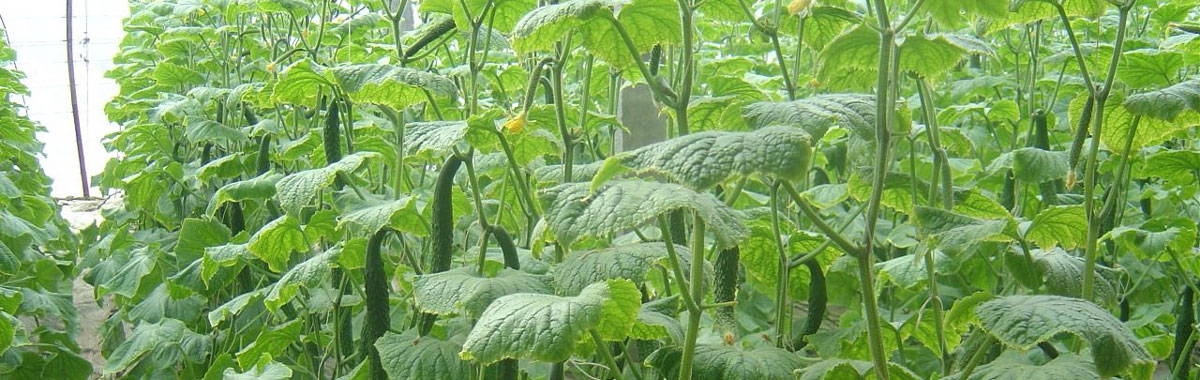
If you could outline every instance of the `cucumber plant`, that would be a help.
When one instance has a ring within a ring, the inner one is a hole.
[[[947,0],[560,0],[143,0],[135,1],[112,73],[122,90],[105,110],[123,128],[105,141],[118,155],[94,181],[108,193],[122,193],[124,206],[106,212],[104,224],[83,233],[79,271],[116,310],[101,329],[104,376],[112,378],[401,379],[754,379],[1065,378],[1150,378],[1157,369],[1179,379],[1195,377],[1197,250],[1200,97],[1198,1],[1070,0],[955,1]],[[665,138],[624,147],[648,132]]]

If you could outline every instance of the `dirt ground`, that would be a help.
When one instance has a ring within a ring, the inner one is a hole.
[[[93,378],[99,378],[105,361],[100,352],[100,339],[99,330],[101,325],[109,316],[110,309],[100,305],[95,301],[93,287],[85,282],[80,278],[76,278],[73,283],[73,300],[79,314],[80,330],[76,340],[81,348],[81,355],[93,364]],[[101,222],[100,208],[112,206],[112,200],[77,199],[59,200],[62,216],[71,226],[73,230],[79,230],[92,224]]]

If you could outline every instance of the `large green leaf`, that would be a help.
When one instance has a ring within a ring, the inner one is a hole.
[[[187,328],[184,323],[173,319],[165,319],[153,324],[142,322],[135,327],[130,336],[108,356],[102,372],[107,375],[116,374],[131,368],[144,359],[150,359],[154,365],[171,366],[181,359],[196,363],[201,362],[208,354],[210,340],[208,336],[198,334]]]
[[[266,262],[271,270],[279,272],[285,270],[292,253],[298,251],[307,251],[309,242],[304,233],[297,218],[290,215],[285,214],[266,224],[252,236],[247,244],[246,249],[256,257]]]
[[[1082,290],[1083,275],[1085,264],[1083,258],[1069,254],[1061,249],[1037,250],[1031,255],[1043,273],[1047,290],[1051,294],[1072,297],[1080,297]],[[1120,288],[1120,272],[1097,264],[1095,271],[1095,293],[1098,299],[1106,301],[1115,300]]]
[[[318,288],[331,270],[342,250],[341,246],[336,246],[318,254],[295,266],[282,275],[276,283],[272,285],[264,300],[264,304],[273,311],[278,311],[281,306],[291,301],[301,288]]]
[[[425,71],[393,65],[381,64],[355,64],[357,65],[339,66],[328,69],[335,82],[354,102],[381,105],[400,110],[414,104],[427,101],[426,91],[442,95],[453,95],[457,92],[453,82],[449,78]]]
[[[338,217],[338,229],[349,235],[366,236],[387,227],[404,232],[422,234],[427,233],[416,206],[414,197],[404,197],[394,200],[382,200],[366,203]]]
[[[275,194],[276,189],[275,184],[284,176],[281,174],[269,172],[257,177],[227,184],[219,188],[210,200],[206,212],[211,215],[225,202],[240,202],[250,200],[263,200],[272,198]]]
[[[854,94],[829,94],[825,95],[816,95],[799,100],[786,102],[762,102],[750,104],[744,108],[743,116],[755,125],[762,127],[778,124],[799,126],[817,139],[823,137],[829,128],[836,126],[852,131],[857,136],[870,141],[874,140],[875,117],[876,111],[875,99],[874,95]]]
[[[189,263],[202,256],[206,248],[226,244],[231,237],[231,231],[224,225],[213,220],[189,218],[184,220],[178,236],[174,251],[179,263]]]
[[[1050,249],[1060,244],[1064,249],[1072,249],[1085,245],[1087,238],[1087,220],[1083,206],[1074,206],[1061,206],[1051,207],[1039,212],[1025,232],[1025,238],[1043,249]]]
[[[1179,133],[1200,125],[1200,112],[1183,112],[1196,106],[1196,98],[1187,98],[1196,91],[1195,85],[1180,84],[1160,91],[1130,96],[1130,102],[1124,106],[1125,98],[1119,93],[1112,94],[1105,107],[1105,117],[1100,140],[1108,149],[1118,153],[1123,152],[1135,116],[1142,115],[1131,144],[1131,150],[1136,152],[1143,147],[1154,145],[1170,139]],[[1072,116],[1072,125],[1076,124],[1087,96],[1084,94],[1076,98],[1070,105],[1068,114]]]
[[[878,32],[866,26],[859,26],[845,32],[826,45],[819,55],[817,77],[825,85],[838,89],[867,90],[875,83],[878,66],[880,41]],[[929,78],[939,78],[949,72],[968,54],[993,54],[991,47],[985,42],[970,36],[955,34],[911,35],[899,42],[900,66],[901,71]]]
[[[418,276],[413,283],[413,294],[417,307],[426,312],[437,314],[450,314],[461,313],[476,317],[496,299],[510,294],[523,293],[548,294],[552,292],[548,276],[528,274],[522,271],[505,268],[500,270],[495,276],[487,277],[479,275],[474,269],[464,267],[442,272]]]
[[[372,152],[358,152],[347,156],[338,161],[321,168],[307,170],[291,174],[280,179],[276,184],[276,198],[285,211],[290,215],[299,215],[301,208],[311,203],[318,195],[320,191],[332,185],[337,175],[351,173],[360,167],[366,159],[380,157],[380,154]]]
[[[1155,153],[1146,158],[1146,162],[1142,169],[1140,177],[1157,177],[1165,179],[1175,186],[1189,185],[1196,181],[1195,173],[1200,170],[1200,152],[1188,150],[1168,150]]]
[[[964,380],[986,380],[1009,379],[1038,380],[1091,380],[1100,378],[1092,364],[1084,358],[1074,354],[1065,354],[1041,364],[1032,361],[1024,355],[1010,350],[1005,352],[991,362],[978,367]],[[964,379],[960,374],[946,379]]]
[[[1035,184],[1065,178],[1069,170],[1068,153],[1064,151],[1054,151],[1028,147],[1005,153],[995,159],[987,168],[989,172],[996,172],[1002,169],[1012,169],[1014,176],[1018,179],[1030,184]]]
[[[658,265],[667,265],[666,260],[668,256],[665,244],[660,242],[623,245],[610,248],[577,252],[573,253],[557,266],[553,274],[555,288],[561,293],[571,295],[577,294],[591,284],[615,278],[624,278],[640,285],[645,279],[648,272]],[[677,245],[675,249],[685,270],[691,267],[685,263],[690,262],[691,256],[688,248]]]
[[[640,181],[611,181],[595,192],[590,191],[588,183],[568,183],[544,190],[542,196],[547,212],[544,217],[551,231],[555,233],[561,243],[569,244],[582,237],[589,236],[605,236],[628,228],[632,228],[671,211],[683,209],[693,211],[706,222],[710,230],[716,235],[718,245],[724,247],[732,246],[747,236],[748,232],[743,222],[746,217],[743,212],[731,208],[710,194],[696,192],[679,185]]]
[[[692,376],[697,379],[750,380],[785,380],[794,378],[793,371],[803,367],[800,357],[794,353],[773,347],[762,347],[747,349],[721,344],[704,344],[696,346]],[[669,378],[678,378],[681,353],[678,347],[670,346],[654,352],[645,360]]]
[[[640,306],[640,293],[632,282],[622,279],[616,279],[590,285],[575,297],[563,297],[540,294],[515,294],[499,298],[485,310],[467,337],[460,356],[465,359],[488,363],[507,358],[531,358],[543,361],[554,362],[569,359],[575,352],[577,343],[593,328],[603,339],[620,340],[630,333]]]
[[[1159,90],[1131,95],[1125,99],[1123,105],[1130,113],[1170,121],[1176,121],[1180,114],[1188,110],[1195,112],[1200,112],[1200,78],[1176,84]]]
[[[1070,333],[1091,343],[1092,356],[1098,373],[1103,376],[1116,376],[1137,366],[1154,365],[1152,357],[1134,334],[1107,311],[1089,302],[1073,298],[1040,295],[1036,296],[1017,295],[998,298],[975,308],[982,327],[1006,345],[1021,350],[1028,350],[1063,333]]]
[[[387,332],[374,343],[382,360],[385,372],[393,379],[461,380],[471,378],[473,374],[472,367],[460,359],[457,354],[461,349],[460,344],[427,336],[419,336],[411,331],[401,334]]]
[[[676,2],[666,0],[634,0],[625,5],[611,0],[571,0],[534,9],[517,22],[512,32],[513,46],[518,53],[546,50],[550,50],[565,36],[575,32],[581,33],[585,47],[594,54],[617,67],[628,67],[635,62],[611,20],[615,19],[625,28],[635,48],[642,52],[659,43],[671,43],[679,40],[681,30]],[[619,6],[620,11],[613,10]]]
[[[1015,224],[1012,219],[978,219],[953,212],[935,208],[923,207],[916,207],[916,223],[936,239],[937,246],[950,253],[958,253],[966,251],[985,241],[1008,241],[1015,233]]]
[[[254,365],[245,372],[239,372],[232,368],[227,368],[223,373],[223,380],[286,380],[292,378],[292,370],[287,366],[277,362],[272,361],[268,363]]]
[[[243,367],[250,367],[263,359],[278,356],[290,345],[300,340],[304,321],[296,319],[262,330],[254,341],[240,350],[237,354],[237,361]]]
[[[810,154],[810,136],[801,129],[783,126],[775,126],[748,132],[704,132],[683,136],[610,157],[606,165],[619,163],[640,173],[659,174],[695,189],[706,189],[717,185],[734,175],[767,174],[783,180],[798,180],[805,174]]]
[[[827,359],[801,369],[799,380],[842,380],[874,378],[874,366],[872,362],[861,360],[833,359]],[[889,362],[888,367],[889,378],[901,380],[917,380],[921,378],[910,370],[897,363]]]

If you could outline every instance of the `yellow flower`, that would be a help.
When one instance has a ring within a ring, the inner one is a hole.
[[[787,7],[790,14],[795,15],[805,12],[812,6],[813,0],[792,0]]]
[[[276,63],[274,62],[272,62],[267,64],[266,69],[268,72],[272,72],[272,73],[276,71]]]
[[[526,125],[528,123],[527,114],[526,112],[522,112],[515,117],[511,118],[503,124],[503,129],[510,133],[520,133]]]

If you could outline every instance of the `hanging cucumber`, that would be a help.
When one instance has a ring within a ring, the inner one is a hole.
[[[331,164],[342,159],[342,153],[340,147],[340,136],[341,134],[338,101],[330,101],[326,116],[323,132],[323,146],[327,164]]]
[[[1040,109],[1033,112],[1034,132],[1034,136],[1032,143],[1033,147],[1045,150],[1049,150],[1049,143],[1047,113]],[[1043,203],[1047,205],[1052,205],[1057,204],[1057,190],[1060,180],[1058,180],[1043,182],[1038,184]]]
[[[454,178],[463,162],[461,158],[451,155],[442,167],[435,184],[432,203],[431,218],[432,255],[428,273],[439,273],[450,269],[453,252],[453,222],[454,222],[452,201]],[[419,331],[420,335],[428,335],[437,317],[431,314],[423,314],[420,318]]]
[[[493,226],[491,229],[493,235],[502,252],[505,265],[507,268],[516,269],[520,269],[520,263],[515,244],[511,236],[503,227],[497,226]]]
[[[739,272],[740,252],[739,247],[735,246],[720,251],[715,259],[714,266],[715,286],[713,299],[715,303],[735,301],[739,282]],[[716,308],[715,313],[717,324],[728,333],[736,333],[735,307],[730,306]]]
[[[389,294],[386,273],[381,253],[382,244],[390,230],[386,228],[375,233],[368,242],[364,265],[364,287],[366,314],[361,334],[362,342],[361,352],[366,352],[369,362],[369,380],[387,380],[387,375],[382,366],[382,361],[374,344],[388,329],[390,325]]]
[[[808,314],[803,327],[799,335],[797,336],[793,346],[797,348],[801,348],[808,344],[807,337],[818,332],[825,315],[828,299],[826,281],[824,274],[819,263],[815,259],[804,262],[810,274],[810,281],[808,301]]]

